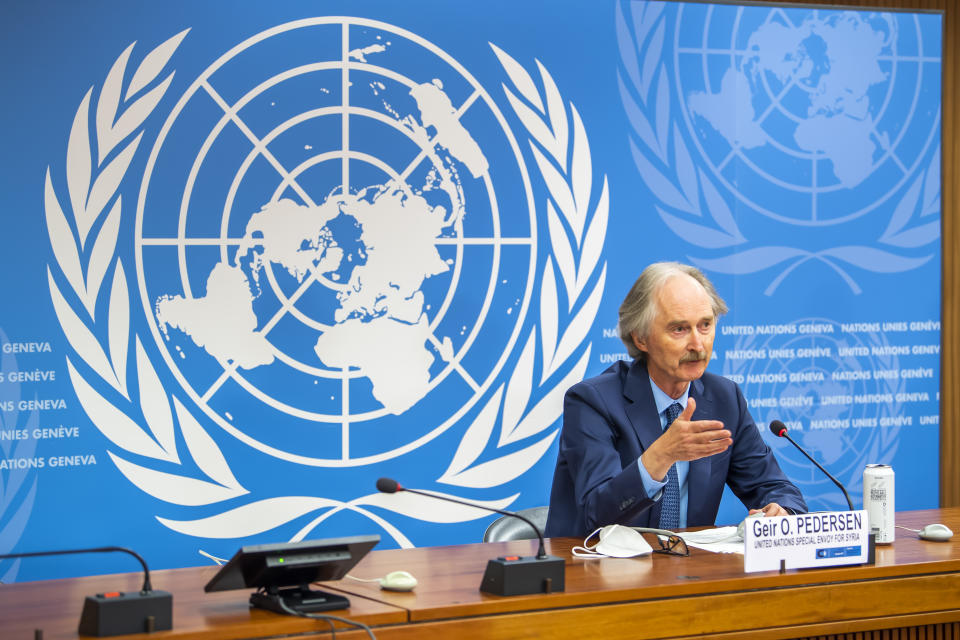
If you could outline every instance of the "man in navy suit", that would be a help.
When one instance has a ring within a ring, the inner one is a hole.
[[[728,309],[704,274],[694,267],[677,263],[655,263],[644,270],[620,307],[618,329],[634,363],[618,362],[598,376],[576,384],[565,395],[563,424],[546,528],[547,536],[585,536],[601,526],[615,523],[633,526],[671,528],[714,524],[725,482],[752,513],[774,516],[807,511],[801,492],[787,479],[761,437],[738,385],[725,378],[705,371],[711,355],[718,317]]]

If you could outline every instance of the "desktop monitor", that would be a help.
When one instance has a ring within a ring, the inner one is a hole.
[[[203,588],[207,592],[251,588],[257,589],[250,597],[250,605],[292,615],[349,607],[349,600],[343,596],[309,589],[309,585],[314,582],[341,579],[381,539],[377,534],[296,542],[246,546],[241,548]]]

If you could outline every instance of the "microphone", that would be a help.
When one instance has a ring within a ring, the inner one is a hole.
[[[565,591],[564,562],[562,558],[546,555],[544,537],[540,529],[529,519],[517,513],[440,495],[403,487],[394,479],[382,477],[376,481],[376,488],[381,492],[390,494],[402,491],[484,510],[519,519],[528,524],[537,535],[540,544],[536,557],[505,556],[489,561],[480,586],[481,591],[498,595],[522,595],[536,593],[549,593],[553,591]]]
[[[397,481],[390,478],[382,477],[377,480],[376,485],[377,490],[384,493],[394,493],[402,489]]]
[[[103,547],[4,554],[0,555],[0,559],[36,557],[83,553],[122,552],[134,556],[140,563],[144,572],[144,580],[140,593],[109,592],[86,597],[78,629],[81,635],[96,636],[108,636],[125,634],[144,633],[172,629],[172,595],[168,592],[152,589],[148,567],[143,557],[131,549],[115,546]]]
[[[531,520],[517,513],[493,508],[455,499],[449,497],[416,490],[403,487],[395,480],[390,478],[379,478],[376,484],[376,488],[383,493],[395,493],[399,491],[405,491],[416,494],[448,501],[463,505],[490,511],[504,515],[521,519],[531,527],[537,535],[539,540],[539,548],[536,558],[541,559],[548,557],[545,551],[545,541],[541,531]]]
[[[770,430],[775,436],[785,438],[805,456],[833,482],[842,492],[847,501],[850,512],[854,510],[853,504],[847,491],[843,485],[821,465],[795,441],[788,435],[786,427],[782,421],[778,420],[772,420],[769,425]]]

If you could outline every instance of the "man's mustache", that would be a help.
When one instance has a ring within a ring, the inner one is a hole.
[[[679,362],[681,363],[701,361],[701,360],[706,361],[709,357],[707,351],[690,351],[681,357]]]

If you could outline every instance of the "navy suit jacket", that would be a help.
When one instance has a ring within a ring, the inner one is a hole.
[[[659,495],[649,499],[644,489],[637,461],[641,455],[663,432],[645,364],[638,360],[631,365],[621,360],[598,376],[572,386],[565,396],[562,429],[546,527],[546,536],[585,536],[600,526],[612,524],[647,527],[658,527],[660,512]],[[725,482],[748,508],[759,508],[772,501],[798,514],[807,511],[801,492],[786,478],[757,429],[738,386],[726,378],[705,372],[701,378],[692,382],[688,395],[697,401],[692,420],[720,420],[732,434],[733,444],[725,452],[690,462],[687,484],[688,498],[687,527],[714,525]]]

